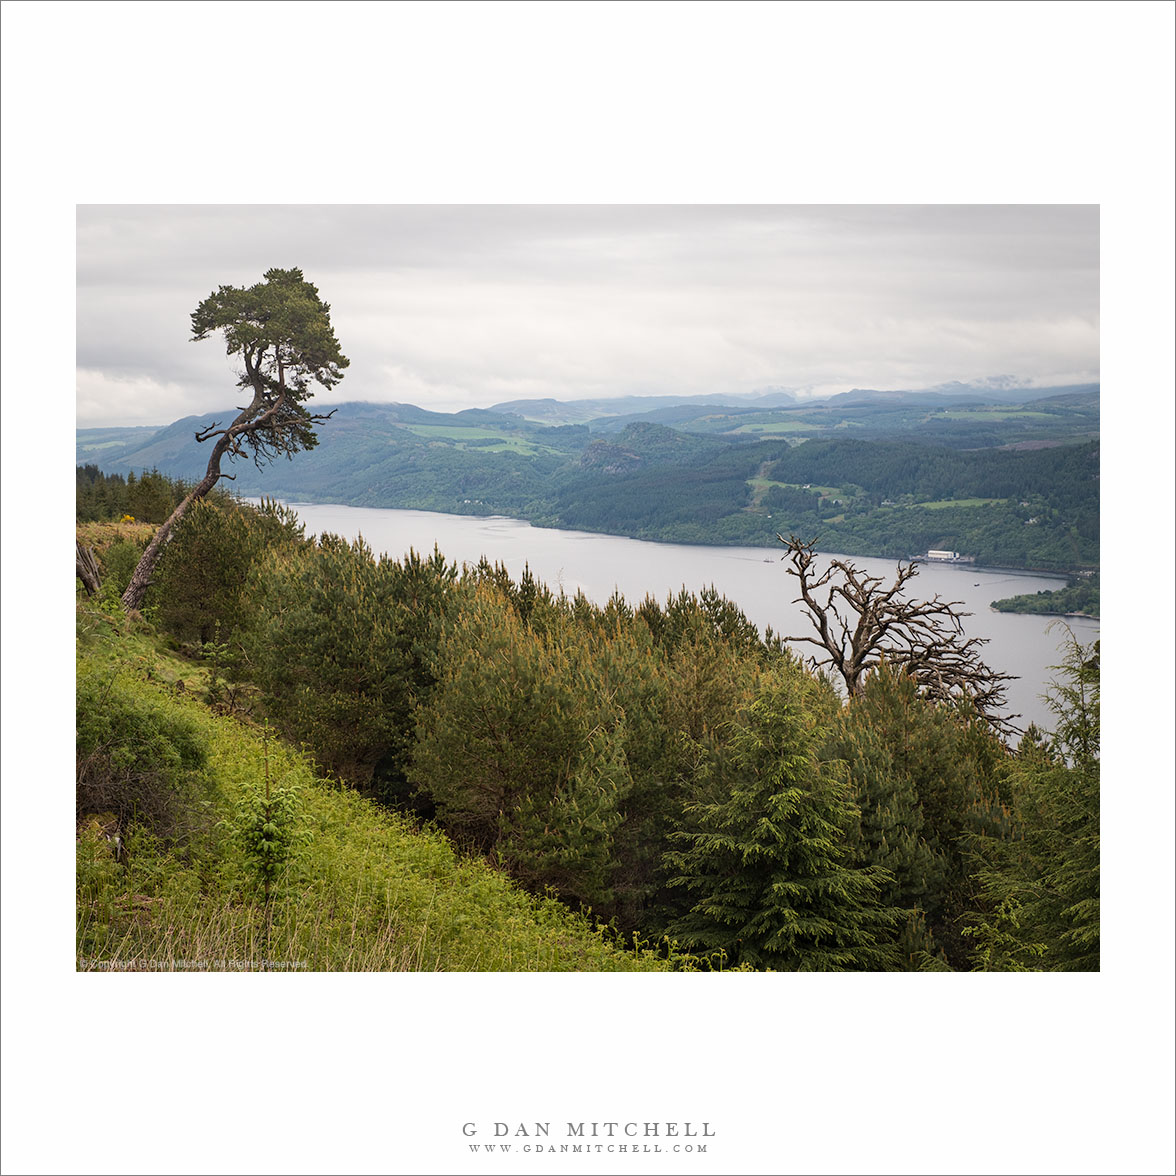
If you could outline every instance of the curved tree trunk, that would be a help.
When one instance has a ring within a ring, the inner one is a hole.
[[[207,495],[220,479],[219,464],[223,449],[218,444],[219,453],[216,449],[210,459],[208,472],[198,485],[185,497],[168,518],[157,530],[135,569],[127,588],[121,598],[122,605],[128,612],[139,608],[149,586],[160,556],[174,529],[182,519],[196,500]]]
[[[239,453],[235,439],[241,432],[251,432],[261,427],[274,413],[274,408],[255,418],[261,395],[260,385],[254,402],[242,411],[229,428],[220,431],[213,426],[196,435],[198,441],[216,435],[217,440],[212,450],[205,475],[192,491],[179,503],[164,523],[159,527],[140,560],[121,599],[124,610],[138,610],[151,582],[155,567],[172,533],[195,501],[206,496],[215,486],[222,476],[220,465],[223,456],[230,448]]]

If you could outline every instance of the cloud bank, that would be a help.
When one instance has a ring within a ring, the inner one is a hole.
[[[830,392],[856,387],[910,388],[1008,373],[1029,384],[1099,379],[1099,223],[1095,206],[79,206],[77,246],[78,425],[165,423],[180,415],[221,409],[234,400],[235,367],[216,341],[189,343],[189,314],[219,284],[250,285],[270,266],[300,266],[330,304],[338,338],[352,362],[344,383],[318,400],[408,401],[445,412],[525,397],[606,397],[633,394],[739,394],[770,386]]]

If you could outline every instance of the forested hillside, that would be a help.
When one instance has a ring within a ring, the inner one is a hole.
[[[865,399],[768,410],[789,427],[753,428],[742,408],[732,417],[719,406],[677,406],[633,418],[549,427],[510,413],[478,410],[442,415],[406,405],[345,404],[319,429],[319,445],[292,463],[279,462],[261,471],[242,461],[233,466],[236,493],[359,506],[413,508],[474,515],[503,514],[546,526],[597,531],[651,540],[701,544],[771,545],[777,533],[816,536],[827,551],[906,558],[934,548],[957,550],[985,565],[1060,571],[1095,569],[1099,562],[1099,452],[1097,438],[1097,393],[1035,400],[1030,406],[938,405]],[[153,471],[192,481],[202,475],[207,455],[193,437],[209,418],[178,421],[144,442],[113,444],[105,431],[79,432],[78,458],[83,467],[126,476]]]
[[[927,444],[963,449],[1097,439],[1099,432],[1099,388],[1090,386],[1006,392],[999,396],[962,386],[956,390],[933,392],[886,392],[863,390],[840,394],[824,400],[731,405],[688,403],[621,415],[602,416],[592,422],[592,428],[616,432],[635,420],[655,421],[689,432],[732,437],[801,439],[846,436],[863,441],[915,437]]]
[[[141,612],[125,615],[117,601],[152,526],[110,519],[81,525],[80,544],[95,548],[103,582],[95,597],[78,596],[79,966],[178,966],[178,960],[335,968],[764,968],[788,970],[1098,969],[1098,649],[1063,648],[1054,731],[1005,740],[961,694],[935,703],[916,677],[878,664],[849,698],[714,592],[595,605],[486,563],[458,568],[439,551],[392,561],[330,535],[308,542],[294,516],[270,501],[259,509],[216,498],[195,503],[165,548]]]

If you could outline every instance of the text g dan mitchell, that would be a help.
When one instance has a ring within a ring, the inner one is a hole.
[[[558,1138],[562,1127],[562,1138],[593,1139],[691,1139],[714,1138],[715,1132],[709,1122],[620,1121],[580,1122],[567,1122],[555,1125]],[[489,1137],[497,1139],[534,1138],[551,1138],[553,1124],[548,1122],[511,1123],[496,1121],[491,1124],[467,1122],[462,1125],[462,1134],[467,1137]]]

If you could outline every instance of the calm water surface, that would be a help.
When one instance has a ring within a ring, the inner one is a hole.
[[[416,511],[289,503],[306,525],[308,535],[330,532],[352,540],[361,535],[376,553],[398,558],[412,549],[428,555],[436,545],[450,561],[476,563],[483,555],[492,563],[503,563],[516,581],[527,564],[538,580],[573,597],[578,590],[601,605],[617,590],[633,605],[650,593],[661,602],[684,587],[693,593],[711,585],[741,608],[753,623],[784,635],[802,635],[812,631],[802,609],[793,603],[796,579],[787,575],[779,555],[770,549],[694,546],[653,543],[606,535],[539,528],[518,520],[462,516]],[[966,635],[989,640],[982,657],[995,669],[1019,676],[1008,688],[1009,710],[1052,730],[1053,722],[1040,697],[1050,681],[1064,633],[1054,618],[996,613],[989,602],[1003,597],[1065,586],[1065,578],[962,566],[924,565],[910,585],[913,596],[961,601]],[[893,560],[852,557],[854,564],[891,581],[896,566]],[[1098,621],[1080,618],[1065,619],[1079,641],[1088,642],[1098,635]],[[803,643],[799,651],[817,651]]]

